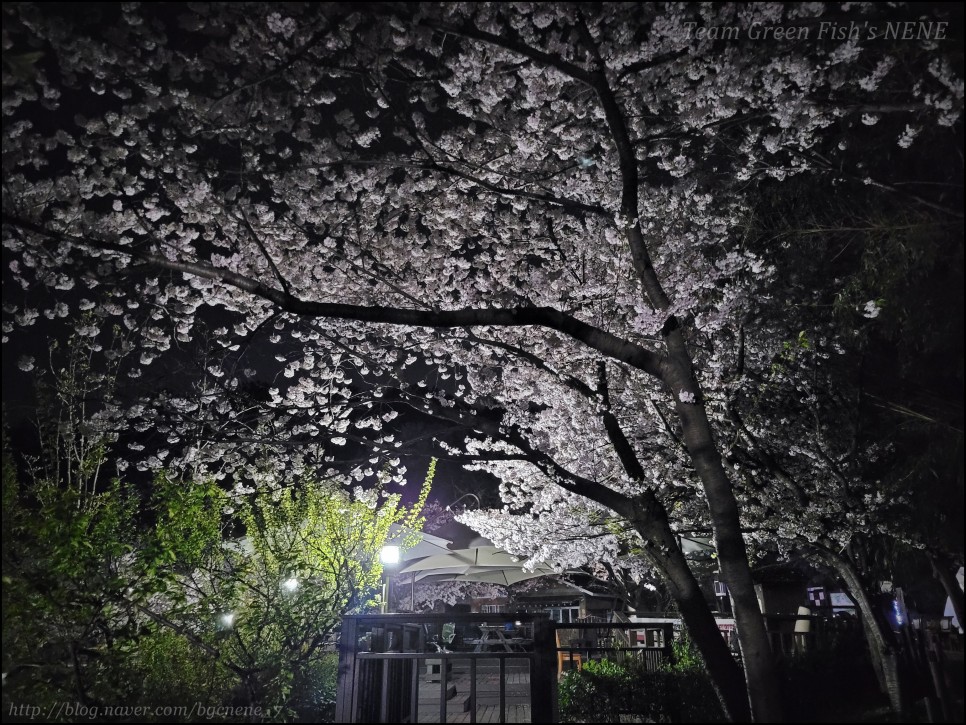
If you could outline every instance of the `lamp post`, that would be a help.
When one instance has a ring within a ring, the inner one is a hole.
[[[389,600],[391,593],[391,580],[390,569],[399,563],[400,559],[400,547],[393,545],[387,545],[382,547],[380,554],[380,560],[383,565],[383,585],[381,609],[381,614],[386,614],[389,609]]]
[[[454,506],[462,500],[469,497],[475,499],[478,508],[482,508],[480,498],[476,494],[470,493],[466,493],[461,496],[454,501],[450,504],[446,506],[446,511],[452,511]]]

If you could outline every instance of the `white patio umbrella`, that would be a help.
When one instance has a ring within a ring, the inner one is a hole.
[[[554,574],[554,570],[545,564],[539,563],[530,571],[524,570],[527,559],[510,554],[493,546],[480,546],[432,556],[416,561],[412,561],[400,570],[400,574],[412,574],[414,585],[416,581],[437,582],[449,581],[460,582],[487,582],[500,584],[507,586],[527,579]]]
[[[447,553],[442,553],[412,562],[401,569],[399,573],[426,572],[434,570],[433,574],[454,574],[465,573],[470,568],[511,569],[522,569],[525,562],[525,558],[513,555],[492,546],[482,546],[465,549],[454,550]]]
[[[405,562],[437,555],[443,555],[451,551],[448,546],[452,541],[423,532],[417,532],[394,523],[390,528],[390,534],[385,543],[387,545],[399,546],[401,550],[401,561]],[[407,540],[411,540],[414,534],[419,537],[419,542],[407,548],[405,544]]]
[[[455,573],[456,569],[465,568],[473,565],[473,558],[460,553],[464,550],[454,550],[447,553],[442,553],[411,561],[401,569],[400,573],[422,572],[433,570],[446,570],[441,573]]]
[[[399,547],[399,561],[404,563],[409,562],[415,562],[436,556],[444,556],[451,551],[448,547],[453,541],[424,532],[414,530],[394,523],[390,528],[388,537],[385,542],[384,550],[388,547]],[[386,590],[384,595],[387,601],[391,598],[390,586],[392,577],[390,576],[386,581]],[[415,586],[415,574],[413,574],[410,583],[411,588]],[[412,542],[418,537],[417,543]],[[415,597],[411,594],[414,602]]]
[[[524,570],[518,566],[513,568],[461,566],[410,572],[417,582],[469,581],[492,582],[507,585],[535,577],[551,575],[558,573],[551,568],[544,565],[540,565],[532,571]]]
[[[543,565],[532,571],[528,571],[521,569],[500,569],[476,572],[469,572],[454,577],[452,581],[481,582],[493,583],[505,586],[509,586],[518,582],[534,578],[557,574],[554,570]]]
[[[446,580],[451,580],[456,577],[467,573],[472,568],[466,565],[454,567],[449,567],[419,571],[412,571],[408,573],[414,577],[415,581],[435,580],[439,581]]]

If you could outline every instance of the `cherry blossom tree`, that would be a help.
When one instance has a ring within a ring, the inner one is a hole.
[[[901,148],[911,147],[924,127],[953,126],[961,113],[963,88],[935,37],[869,46],[853,38],[814,43],[820,22],[883,20],[876,8],[828,6],[524,5],[118,6],[82,13],[23,4],[5,8],[3,239],[14,286],[5,284],[4,341],[43,316],[61,318],[75,305],[98,321],[76,331],[94,338],[113,325],[131,333],[128,377],[154,381],[159,371],[194,371],[103,409],[103,424],[141,427],[165,440],[165,449],[129,456],[142,467],[166,465],[258,483],[265,448],[285,452],[290,475],[327,467],[340,445],[363,441],[372,455],[355,471],[361,480],[397,458],[406,436],[387,427],[402,409],[447,421],[464,434],[458,453],[500,476],[507,509],[550,533],[556,520],[587,512],[594,544],[609,547],[608,521],[617,517],[639,536],[646,561],[665,578],[732,719],[780,719],[771,657],[751,578],[733,476],[722,463],[721,422],[741,358],[768,359],[770,350],[740,352],[743,329],[753,326],[776,260],[742,244],[749,197],[761,183],[805,174],[897,193],[888,181],[836,165],[841,141],[878,123]],[[700,505],[711,528],[738,622],[747,691],[683,555],[673,526],[678,507]],[[811,27],[812,41],[785,45],[721,42],[693,27]],[[580,558],[581,536],[556,546],[564,558]]]
[[[891,489],[875,476],[876,462],[889,455],[881,443],[867,440],[860,431],[858,393],[834,369],[838,354],[804,334],[784,347],[764,379],[729,401],[733,429],[726,458],[739,482],[742,516],[754,551],[803,555],[839,576],[857,604],[875,670],[897,713],[903,711],[897,646],[891,628],[876,614],[870,582],[862,575],[853,553],[882,536],[908,535],[900,524],[902,511],[910,506],[912,496],[900,489]],[[781,438],[766,421],[774,419],[783,421]]]
[[[895,580],[895,556],[885,567],[872,563],[889,550],[918,558],[962,560],[962,539],[944,519],[962,521],[961,457],[962,377],[947,362],[963,355],[961,336],[945,327],[962,327],[953,308],[940,318],[929,313],[955,290],[962,277],[961,223],[949,223],[949,215],[913,203],[884,205],[877,195],[852,194],[847,210],[834,203],[804,209],[789,198],[760,202],[756,217],[768,216],[772,234],[798,237],[787,266],[771,292],[785,301],[778,320],[763,319],[759,329],[800,329],[792,339],[760,339],[748,348],[773,351],[771,366],[757,365],[747,371],[748,384],[734,390],[728,402],[729,444],[724,453],[737,479],[744,520],[755,548],[802,553],[837,574],[855,599],[877,674],[897,713],[905,706],[897,638],[874,604],[880,580]],[[930,183],[939,184],[958,170],[937,165]],[[924,379],[910,395],[903,379],[908,373]],[[817,281],[832,276],[832,285]]]
[[[475,599],[491,599],[506,600],[508,593],[507,588],[492,583],[463,581],[420,581],[411,586],[410,577],[403,575],[395,577],[395,590],[397,594],[394,600],[395,611],[432,611],[438,606],[452,605]]]

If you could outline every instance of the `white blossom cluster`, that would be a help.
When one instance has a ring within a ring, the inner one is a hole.
[[[5,294],[3,343],[44,316],[63,320],[75,305],[92,316],[77,332],[91,338],[117,327],[133,393],[103,413],[164,445],[130,452],[131,463],[142,469],[172,466],[258,483],[333,466],[337,450],[356,442],[366,450],[352,476],[406,482],[398,457],[406,436],[392,421],[403,411],[419,411],[461,427],[466,439],[458,451],[501,479],[505,510],[467,514],[469,522],[506,549],[565,568],[625,558],[629,541],[608,528],[612,513],[572,492],[579,478],[631,498],[649,490],[681,521],[708,524],[700,481],[682,445],[678,412],[705,405],[718,434],[733,434],[725,402],[750,381],[735,371],[739,334],[746,334],[747,366],[766,371],[789,330],[767,328],[760,311],[772,303],[780,249],[753,252],[743,240],[758,184],[827,171],[815,160],[841,158],[837,133],[862,134],[903,112],[902,149],[927,129],[954,124],[962,113],[963,83],[945,57],[928,63],[928,77],[912,84],[890,52],[879,57],[852,41],[785,48],[689,39],[685,24],[726,25],[821,19],[825,4],[661,5],[612,4],[590,14],[566,4],[445,3],[372,15],[346,6],[191,4],[164,11],[125,4],[98,28],[77,17],[23,3],[12,8],[3,34],[5,54],[43,46],[43,57],[16,78],[4,68],[5,216],[4,239],[17,294]],[[384,310],[512,312],[546,308],[567,317],[569,326],[379,323]],[[629,352],[659,355],[670,324],[684,329],[694,364],[693,381],[672,387],[626,360]],[[796,419],[781,429],[803,436],[786,455],[825,476],[828,432],[812,438]],[[646,474],[627,474],[601,422],[612,413]],[[635,245],[643,246],[668,299],[645,287]],[[622,352],[608,353],[569,332],[580,324]],[[776,502],[753,499],[743,508],[747,520],[779,510]],[[814,521],[842,507],[833,497],[815,495]],[[775,417],[748,421],[750,436],[773,437]],[[870,526],[869,516],[850,509],[849,526]],[[179,375],[178,383],[156,384],[163,372]],[[799,407],[813,401],[793,383]],[[18,367],[29,373],[36,362],[24,355]],[[819,536],[806,520],[797,533]],[[912,43],[908,55],[935,50]],[[485,42],[487,32],[514,42]]]

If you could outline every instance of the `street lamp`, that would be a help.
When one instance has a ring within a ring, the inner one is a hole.
[[[445,507],[447,511],[452,511],[454,506],[462,500],[469,497],[475,499],[478,508],[482,508],[480,500],[478,496],[472,493],[466,493],[458,498],[453,502]]]
[[[400,547],[395,545],[386,545],[381,548],[380,555],[380,560],[383,565],[383,585],[381,609],[381,613],[384,614],[388,612],[389,602],[391,591],[391,578],[389,570],[400,562]]]

